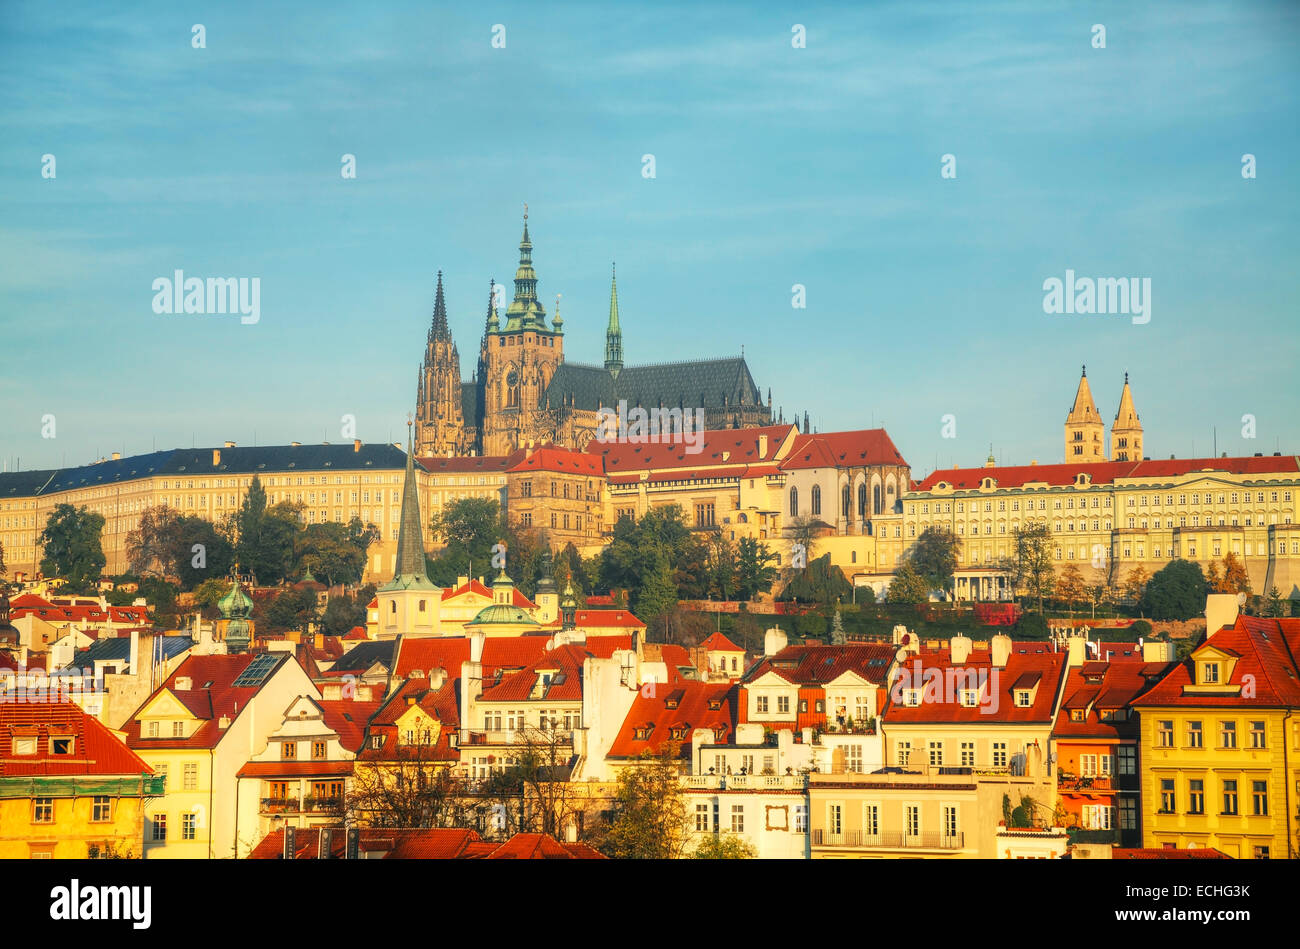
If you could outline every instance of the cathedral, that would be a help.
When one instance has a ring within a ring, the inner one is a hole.
[[[1117,415],[1112,423],[1109,455],[1105,443],[1105,426],[1092,397],[1084,366],[1073,405],[1067,416],[1065,427],[1065,462],[1142,461],[1143,431],[1134,403],[1126,372]]]
[[[549,442],[582,450],[596,434],[602,407],[617,408],[621,400],[630,408],[703,409],[707,429],[737,428],[766,425],[772,421],[770,389],[766,405],[743,357],[625,367],[616,280],[612,275],[604,366],[569,363],[564,360],[564,324],[558,310],[549,324],[538,294],[526,211],[513,296],[502,324],[497,311],[495,282],[490,282],[486,318],[476,366],[470,381],[462,381],[459,353],[449,330],[441,271],[438,275],[433,316],[419,377],[415,418],[417,455],[505,455],[527,444]]]

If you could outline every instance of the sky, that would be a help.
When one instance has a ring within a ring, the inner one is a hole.
[[[611,4],[136,5],[129,13],[96,4],[6,3],[0,11],[0,452],[5,470],[58,467],[170,447],[342,441],[345,414],[365,442],[404,440],[440,269],[465,377],[474,367],[491,280],[513,279],[525,201],[541,298],[550,316],[560,293],[568,360],[602,362],[611,263],[616,261],[626,364],[744,355],[760,388],[823,431],[885,426],[918,478],[939,465],[1064,460],[1062,427],[1084,363],[1101,415],[1110,422],[1128,371],[1151,457],[1300,452],[1296,263],[1300,242],[1300,7],[1286,3],[963,3]],[[260,319],[250,324],[231,314],[155,314],[153,282],[179,269],[187,276],[260,278]],[[1150,317],[1044,313],[1045,280],[1078,277],[1151,279]],[[342,177],[342,155],[355,155],[356,178]],[[1254,155],[1256,178],[1242,177],[1245,154]]]

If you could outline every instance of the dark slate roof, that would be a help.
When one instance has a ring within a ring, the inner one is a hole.
[[[99,639],[86,648],[77,652],[73,664],[88,669],[93,662],[123,660],[128,659],[130,654],[130,636]],[[163,636],[161,649],[165,658],[169,659],[185,651],[194,645],[193,640],[187,636]],[[142,644],[142,648],[148,648],[148,644]]]
[[[363,672],[377,662],[391,670],[396,640],[360,642],[342,656],[330,667],[331,672],[352,671]]]
[[[576,409],[593,411],[602,406],[616,406],[619,400],[626,399],[629,405],[722,409],[725,399],[727,406],[762,404],[762,398],[743,357],[716,359],[626,367],[615,377],[602,367],[565,362],[558,367],[546,391],[544,401],[557,407],[570,401]]]
[[[368,468],[397,471],[405,468],[405,453],[391,444],[363,444],[357,452],[352,443],[333,445],[316,445],[178,449],[155,452],[50,472],[21,472],[0,474],[0,498],[26,496],[129,481],[156,475],[183,475],[254,474],[300,470],[318,471],[327,469],[352,470]],[[220,464],[213,466],[213,451],[220,451]]]
[[[478,423],[477,410],[477,382],[461,382],[461,395],[463,422],[466,427],[477,427]]]

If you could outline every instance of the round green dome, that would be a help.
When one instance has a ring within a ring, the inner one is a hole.
[[[253,602],[244,592],[238,581],[233,581],[231,589],[218,601],[217,606],[223,619],[238,619],[247,618],[251,613],[253,606]]]
[[[515,606],[502,604],[493,604],[480,611],[467,625],[504,624],[520,624],[538,626],[537,621],[521,608]]]

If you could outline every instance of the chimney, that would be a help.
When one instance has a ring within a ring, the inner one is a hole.
[[[1068,655],[1067,668],[1074,668],[1082,665],[1087,660],[1087,640],[1086,635],[1080,635],[1076,632],[1072,632],[1067,639],[1067,649]]]
[[[1206,630],[1208,636],[1216,633],[1226,626],[1230,626],[1235,623],[1239,610],[1239,603],[1238,594],[1225,593],[1227,594],[1207,594],[1205,612],[1207,623]]]
[[[129,661],[131,674],[137,676],[141,673],[138,666],[139,652],[139,630],[133,627],[130,632]]]
[[[112,460],[117,461],[121,459],[121,453],[116,451],[111,453]]]
[[[990,641],[991,661],[992,666],[996,668],[1005,668],[1012,648],[1012,641],[1009,635],[1000,633],[993,636]]]
[[[179,676],[174,679],[175,689],[179,691],[191,691],[193,688],[193,679],[189,676]]]
[[[229,728],[231,721],[230,717],[226,715],[222,715],[219,720],[219,729],[222,730]]]
[[[760,460],[766,458],[768,447],[768,437],[765,433],[758,436],[758,455]]]
[[[362,445],[362,441],[358,438],[355,438],[353,442],[353,449],[354,453],[359,453]]]
[[[447,675],[445,668],[438,667],[430,671],[429,676],[429,690],[435,691],[443,687],[445,683]]]
[[[460,743],[464,745],[468,744],[471,725],[471,717],[475,703],[482,692],[482,667],[481,662],[475,660],[462,662],[462,683],[460,699]],[[481,641],[482,633],[476,633],[475,637],[479,638],[481,651]],[[470,642],[473,644],[474,636]]]
[[[775,655],[785,648],[788,642],[788,638],[786,633],[778,627],[774,626],[766,630],[765,637],[765,642],[764,655],[768,657]]]
[[[470,662],[479,663],[482,661],[482,656],[486,635],[480,630],[471,634],[470,639]]]
[[[224,448],[232,448],[236,447],[236,442],[228,440],[224,442]]]
[[[958,665],[966,662],[970,655],[972,648],[972,640],[967,636],[963,634],[959,634],[952,637],[949,641],[949,645],[951,653],[951,661],[952,665]]]
[[[221,459],[221,449],[212,449],[212,466],[215,467],[219,466]]]

